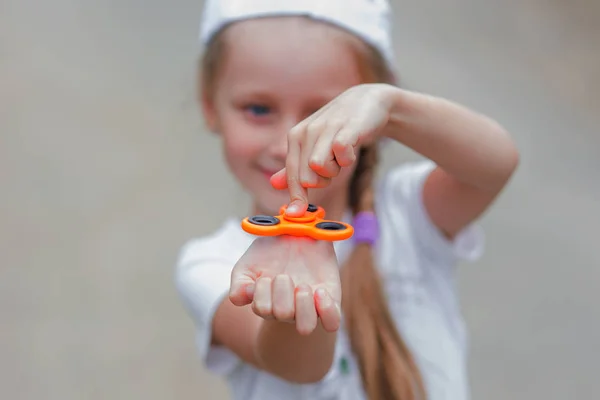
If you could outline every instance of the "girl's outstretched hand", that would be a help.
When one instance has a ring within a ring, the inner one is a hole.
[[[277,237],[258,237],[234,267],[232,272],[229,298],[234,305],[241,306],[250,304],[255,314],[266,319],[274,319],[295,324],[298,332],[302,334],[310,334],[316,327],[319,318],[325,331],[333,332],[339,328],[341,316],[341,285],[338,265],[332,242],[315,240],[308,238],[281,236]]]
[[[392,95],[397,88],[386,84],[363,84],[348,89],[318,111],[295,126],[288,135],[288,148],[286,167],[272,176],[271,183],[276,189],[289,189],[291,200],[285,214],[292,216],[302,216],[308,205],[307,189],[327,186],[332,178],[337,176],[341,168],[351,166],[355,162],[360,145],[374,140],[388,123],[392,102]]]

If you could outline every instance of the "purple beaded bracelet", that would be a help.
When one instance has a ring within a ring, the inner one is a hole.
[[[366,243],[372,245],[376,243],[379,238],[379,227],[376,215],[373,212],[365,211],[356,214],[353,219],[354,234],[353,239],[354,243]]]

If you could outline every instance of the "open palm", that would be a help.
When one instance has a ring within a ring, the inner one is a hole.
[[[299,333],[308,334],[315,330],[319,317],[324,328],[330,332],[339,329],[340,319],[341,287],[339,269],[332,242],[318,241],[308,238],[285,236],[257,238],[235,266],[232,272],[230,294],[230,300],[237,306],[251,305],[255,313],[265,319],[274,318],[281,321],[294,322]]]

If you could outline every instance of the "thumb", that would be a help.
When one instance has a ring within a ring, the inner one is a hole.
[[[255,280],[245,272],[247,271],[238,271],[234,268],[232,272],[229,296],[230,301],[237,306],[244,306],[251,303],[253,300]]]
[[[273,175],[271,176],[270,181],[271,184],[275,189],[282,190],[287,188],[287,177],[286,168],[284,168],[279,171]]]

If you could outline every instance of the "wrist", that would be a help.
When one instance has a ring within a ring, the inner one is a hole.
[[[390,90],[387,94],[389,98],[389,116],[391,122],[398,122],[402,120],[405,112],[407,108],[407,104],[409,100],[409,93],[404,90],[399,88],[395,88],[395,90]]]
[[[433,97],[397,88],[396,90],[388,92],[390,106],[388,117],[388,123],[383,135],[386,137],[402,142],[406,134],[420,130],[425,125],[428,123],[428,117],[435,109],[435,98]]]
[[[382,90],[382,101],[388,113],[388,122],[386,128],[382,133],[382,137],[395,138],[394,132],[398,130],[398,128],[404,125],[407,118],[407,112],[409,108],[408,104],[409,102],[409,93],[402,89],[392,85],[386,85]]]
[[[272,320],[263,320],[256,339],[254,351],[256,361],[260,368],[288,381],[296,383],[313,383],[322,379],[329,370],[333,361],[337,332],[326,332],[319,321],[315,330],[310,335],[302,335],[298,333],[294,324]]]

